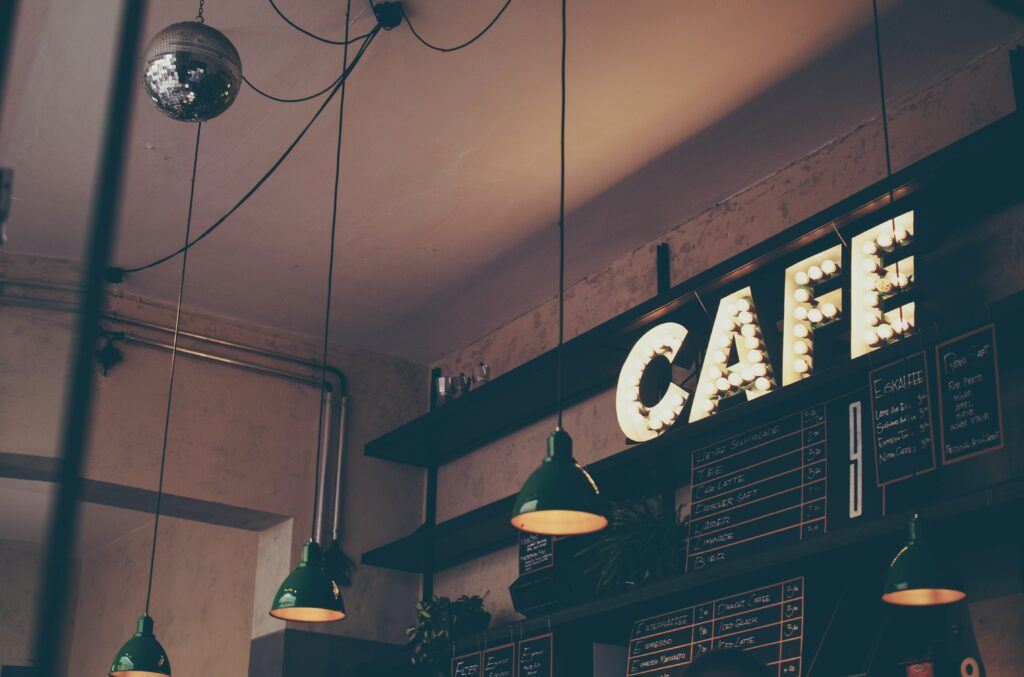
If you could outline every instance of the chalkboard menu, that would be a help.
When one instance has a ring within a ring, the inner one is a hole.
[[[928,374],[925,354],[921,352],[871,371],[868,379],[872,406],[872,425],[875,447],[876,479],[880,487],[935,468]]]
[[[479,651],[457,657],[452,658],[451,677],[480,677],[481,673],[481,653]]]
[[[940,427],[942,463],[950,463],[988,451],[999,449],[1004,445],[999,378],[994,325],[989,325],[940,344],[936,348],[937,367],[939,376]]]
[[[627,661],[626,676],[673,677],[684,675],[686,666],[698,656],[712,651],[729,648],[744,649],[781,676],[800,676],[803,646],[804,578],[796,578],[638,621],[633,624]]]
[[[519,532],[519,571],[520,575],[548,568],[554,565],[554,537],[530,533]]]
[[[518,677],[551,677],[553,670],[553,637],[550,633],[520,641],[518,647],[517,673]]]
[[[483,656],[483,677],[514,677],[515,648],[513,644],[507,644],[507,645],[491,648],[484,651]]]
[[[692,461],[691,510],[687,548],[687,571],[701,570],[771,546],[793,543],[821,535],[827,530],[827,433],[824,406],[818,406],[737,435],[717,444],[695,450]]]

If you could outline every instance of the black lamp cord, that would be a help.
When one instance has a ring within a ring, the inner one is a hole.
[[[371,32],[369,37],[362,44],[340,79],[318,109],[311,119],[270,168],[242,198],[222,216],[191,241],[167,255],[145,264],[130,268],[114,268],[107,271],[114,278],[155,267],[177,256],[198,243],[209,235],[221,225],[243,205],[274,173],[299,143],[351,74],[368,47],[380,30],[378,25]]]
[[[561,0],[561,94],[560,135],[560,175],[559,220],[559,320],[557,354],[557,428],[561,430],[563,419],[563,379],[564,309],[565,245],[565,205],[566,163],[565,158],[566,136],[566,64],[567,30],[566,26],[567,0]]]
[[[318,417],[317,448],[315,471],[315,484],[313,502],[313,513],[315,517],[320,507],[320,469],[324,428],[324,413],[326,393],[326,373],[332,294],[339,196],[340,166],[346,91],[344,78],[340,84],[338,129],[335,159],[335,166],[327,280],[321,368],[320,403]],[[350,25],[351,0],[347,0],[345,20],[345,41],[343,57],[343,72],[348,70],[348,40]],[[314,517],[311,527],[311,541],[317,541],[319,536],[316,532],[317,521]]]
[[[872,0],[874,40],[884,144],[886,167],[886,183],[889,205],[894,203],[894,188],[892,184],[893,171],[892,167],[891,148],[888,120],[882,51],[880,33],[880,23],[877,0]],[[906,383],[905,392],[909,392],[909,370],[907,364],[907,336],[901,331],[900,341],[901,351],[901,359],[904,365],[904,376]],[[912,503],[916,511],[919,499],[917,476],[920,470],[919,463],[915,461],[912,472],[911,481]],[[891,215],[892,230],[894,242],[896,232],[895,215]],[[902,327],[904,320],[902,303],[899,307],[899,319]],[[897,278],[899,277],[899,259],[895,263],[895,270]],[[909,409],[912,405],[907,397],[903,402]]]
[[[489,31],[504,13],[511,3],[511,0],[506,0],[503,5],[491,21],[480,31],[475,36],[457,45],[450,47],[444,47],[433,44],[420,35],[408,15],[405,16],[406,23],[414,37],[423,45],[435,51],[446,53],[460,50],[473,44]],[[374,1],[370,0],[371,8]]]
[[[157,495],[146,598],[145,615],[149,616],[159,523],[161,512],[162,497],[168,442],[168,437],[175,377],[182,304],[186,274],[188,254],[186,249],[183,253],[176,306],[168,384]],[[191,176],[187,216],[185,230],[185,242],[187,243],[190,235],[196,179],[198,157],[202,127],[202,121],[196,124],[196,134]],[[200,3],[200,19],[202,14],[202,3]]]

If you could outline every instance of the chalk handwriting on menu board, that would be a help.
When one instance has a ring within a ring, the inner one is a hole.
[[[989,325],[940,344],[936,348],[939,383],[940,437],[943,463],[950,463],[981,453],[1001,448],[1004,444],[999,379],[994,325]]]
[[[691,509],[687,547],[687,571],[698,571],[771,546],[792,543],[822,535],[827,529],[827,435],[824,406],[817,406],[695,451],[693,457]]]
[[[530,533],[520,532],[519,537],[519,571],[520,575],[548,568],[554,565],[554,550],[553,537]]]
[[[686,666],[698,656],[711,651],[729,648],[744,649],[771,669],[772,674],[789,677],[800,676],[803,646],[804,578],[796,578],[638,621],[633,624],[626,669],[626,677],[674,677],[684,675]]]
[[[872,424],[875,446],[876,477],[879,487],[935,468],[928,375],[925,354],[921,352],[871,371],[869,379],[869,388],[872,404]]]
[[[518,677],[551,677],[553,669],[553,636],[549,634],[539,636],[518,642],[518,668],[517,673]]]
[[[506,645],[487,649],[483,654],[483,677],[514,677],[514,668],[515,648],[513,644]]]
[[[480,651],[452,658],[451,677],[480,677],[481,673],[481,654]]]

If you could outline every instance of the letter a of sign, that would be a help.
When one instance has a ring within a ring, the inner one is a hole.
[[[693,422],[711,416],[716,410],[721,399],[744,392],[748,401],[777,389],[777,384],[768,358],[749,287],[745,287],[727,296],[720,301],[698,381],[696,393],[689,420]]]
[[[663,356],[671,363],[676,356],[687,334],[685,327],[676,323],[663,323],[646,332],[634,345],[621,369],[616,392],[616,412],[620,427],[629,439],[639,442],[647,441],[655,438],[672,425],[684,407],[689,394],[679,386],[670,382],[666,391],[658,402],[646,407],[641,400],[640,383],[647,367],[657,356]]]

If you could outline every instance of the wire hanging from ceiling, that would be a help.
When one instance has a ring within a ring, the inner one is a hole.
[[[287,23],[291,27],[307,36],[324,43],[328,44],[341,46],[351,44],[360,40],[367,38],[373,31],[354,37],[341,40],[332,40],[318,35],[300,26],[294,22],[283,13],[273,0],[268,0],[268,2],[281,19]]]
[[[296,98],[291,98],[279,97],[268,93],[258,87],[248,80],[244,74],[242,74],[242,79],[253,91],[262,96],[273,101],[283,103],[295,103],[304,102],[318,97],[324,94],[341,82],[341,75],[321,90],[307,96]]]
[[[109,282],[120,282],[125,274],[134,273],[155,267],[170,260],[186,251],[208,236],[228,219],[236,211],[271,177],[302,139],[323,111],[345,83],[380,30],[379,24],[369,34],[338,81],[309,121],[270,168],[242,198],[222,216],[192,240],[170,253],[145,264],[127,268],[109,268],[107,277]]]
[[[443,47],[432,43],[422,37],[415,27],[410,17],[406,14],[405,19],[410,31],[419,42],[432,50],[444,53],[452,52],[460,50],[471,45],[481,38],[491,29],[511,4],[511,0],[506,0],[500,9],[494,17],[484,28],[471,38],[457,45],[449,47]],[[373,0],[369,0],[371,8],[374,8]]]

